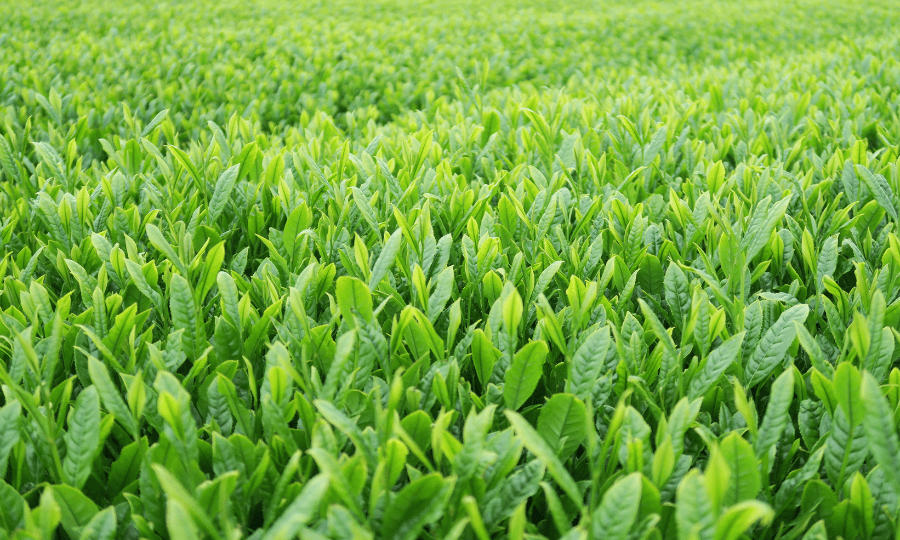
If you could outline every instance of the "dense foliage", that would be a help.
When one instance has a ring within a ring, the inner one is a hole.
[[[644,2],[380,1],[146,3],[88,1],[0,5],[0,538],[428,539],[553,538],[612,540],[887,539],[900,530],[900,217],[900,16],[895,3],[769,0]]]

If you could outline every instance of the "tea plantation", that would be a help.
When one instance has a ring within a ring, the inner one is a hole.
[[[898,538],[900,520],[900,2],[821,0],[570,0],[411,0],[80,2],[0,1],[0,539],[269,539],[868,540]]]

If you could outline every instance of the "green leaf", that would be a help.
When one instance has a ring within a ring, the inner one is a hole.
[[[887,308],[885,299],[881,290],[874,290],[866,319],[865,329],[859,329],[868,333],[868,352],[862,362],[862,367],[867,370],[879,381],[883,381],[890,368],[894,346],[894,340],[888,329],[883,327]]]
[[[99,511],[97,505],[80,491],[72,487],[64,485],[57,485],[46,488],[50,490],[61,511],[61,524],[68,535],[73,538],[79,537],[82,531],[91,521]]]
[[[755,207],[751,220],[741,242],[741,247],[744,252],[746,261],[750,263],[769,241],[775,227],[782,219],[792,199],[790,195],[785,197],[769,209],[769,196],[764,200],[765,204],[761,203]]]
[[[691,316],[691,292],[690,285],[684,272],[677,264],[670,264],[666,271],[666,276],[663,282],[663,289],[669,309],[676,322],[677,326],[683,329],[688,320]]]
[[[381,537],[402,540],[412,540],[420,537],[423,527],[438,520],[442,516],[453,489],[454,479],[445,479],[436,473],[432,473],[412,481],[395,495],[386,507],[381,529]]]
[[[782,361],[796,334],[795,322],[804,322],[809,312],[809,307],[805,304],[799,304],[783,312],[776,322],[765,333],[757,345],[752,355],[745,366],[745,375],[748,388],[752,388],[767,379]]]
[[[146,437],[122,447],[118,457],[111,465],[108,478],[108,489],[110,494],[116,495],[122,491],[126,486],[138,478],[144,457],[148,450],[148,443]]]
[[[28,509],[27,503],[15,489],[0,478],[0,530],[11,532],[25,527],[26,519],[26,513]]]
[[[875,502],[867,482],[861,474],[857,472],[853,478],[850,487],[850,501],[860,512],[860,526],[862,529],[862,536],[867,538],[872,536],[874,526]]]
[[[508,335],[515,337],[518,332],[518,328],[523,315],[523,305],[521,297],[516,289],[512,289],[510,293],[505,295],[503,299],[501,317],[502,315],[502,330]]]
[[[699,540],[710,540],[714,539],[715,523],[715,516],[700,472],[694,468],[682,480],[677,489],[676,498],[675,517],[679,538],[695,538]]]
[[[873,538],[884,538],[889,537],[894,514],[893,509],[897,509],[900,504],[900,498],[890,485],[888,485],[883,471],[880,466],[875,466],[866,477],[867,482],[871,491],[874,501],[873,505],[876,510],[874,514]]]
[[[491,341],[482,329],[476,329],[473,333],[473,337],[471,345],[472,351],[472,358],[477,377],[483,388],[486,388],[495,365],[501,354],[493,345]]]
[[[819,473],[825,448],[820,446],[819,449],[814,451],[809,457],[806,462],[800,469],[792,471],[782,483],[778,487],[773,506],[778,514],[792,505],[796,505],[796,500],[800,497],[805,484]]]
[[[586,437],[585,423],[586,419],[586,409],[583,402],[571,394],[555,394],[541,408],[537,425],[537,432],[544,438],[548,445],[554,449],[561,460],[566,460],[579,447]]]
[[[802,538],[802,540],[828,540],[829,538],[824,521],[825,520],[820,520],[811,526],[806,533]]]
[[[369,289],[374,292],[375,290],[393,266],[397,255],[402,245],[402,230],[398,228],[389,238],[384,245],[380,254],[373,267],[368,286]]]
[[[165,238],[161,231],[153,224],[146,225],[146,231],[148,239],[153,246],[167,257],[175,266],[178,271],[184,276],[190,275],[188,270],[175,251]]]
[[[430,438],[432,423],[431,419],[426,411],[416,410],[401,420],[401,425],[403,429],[421,450],[426,451],[430,442]]]
[[[867,438],[870,452],[880,466],[885,475],[895,492],[900,492],[900,446],[890,406],[874,378],[866,371],[862,375],[861,391],[860,393],[865,412],[863,423],[866,433],[878,434]]]
[[[503,396],[507,407],[514,410],[518,409],[525,403],[535,390],[541,378],[543,365],[549,349],[544,341],[536,341],[527,344],[517,352],[504,378]]]
[[[540,486],[544,494],[546,501],[546,505],[555,528],[560,534],[570,530],[573,519],[571,515],[567,512],[554,487],[547,482],[540,482]]]
[[[752,500],[748,500],[739,503],[727,509],[725,513],[717,519],[716,524],[715,540],[737,540],[755,523],[759,522],[764,525],[770,522],[774,515],[773,509],[763,502]]]
[[[163,305],[163,300],[159,293],[152,287],[143,273],[142,267],[130,259],[125,259],[125,266],[133,282],[140,292],[152,301],[154,305],[160,310]]]
[[[510,409],[503,412],[527,449],[546,465],[551,475],[557,483],[576,505],[580,506],[583,501],[582,492],[553,450],[522,416]]]
[[[900,220],[897,210],[893,203],[893,193],[889,182],[881,174],[874,174],[866,167],[862,165],[856,165],[855,169],[858,177],[862,180],[866,187],[881,207],[892,217],[895,222]]]
[[[101,399],[106,409],[114,415],[117,420],[128,432],[135,439],[139,438],[138,427],[128,407],[125,403],[109,375],[106,366],[94,357],[88,357],[88,368],[91,380],[98,391]]]
[[[800,344],[807,353],[813,366],[814,367],[830,379],[833,377],[834,369],[832,365],[827,361],[821,347],[815,339],[801,323],[797,322],[794,323],[798,339]]]
[[[736,360],[741,350],[745,332],[739,332],[722,343],[708,355],[706,359],[701,363],[700,370],[691,380],[688,393],[688,397],[693,400],[704,396]]]
[[[111,506],[99,512],[86,524],[81,533],[80,540],[110,540],[114,538],[117,526],[117,520],[115,508]]]
[[[19,424],[21,412],[21,406],[16,400],[8,403],[0,409],[0,478],[4,478],[6,473],[8,460],[10,453],[20,439],[20,435]]]
[[[832,278],[837,267],[838,257],[838,240],[837,236],[832,236],[826,240],[819,254],[816,265],[817,277],[817,285],[819,288],[823,287],[823,280],[826,276]]]
[[[789,408],[793,400],[794,388],[793,370],[786,370],[772,385],[765,417],[759,429],[755,447],[758,458],[767,454],[770,448],[777,443],[790,421]]]
[[[180,149],[174,146],[169,145],[168,148],[176,160],[185,168],[198,184],[202,182],[201,176],[198,170],[188,155]]]
[[[849,362],[841,362],[835,371],[833,379],[836,399],[839,405],[843,410],[849,423],[851,428],[854,428],[862,423],[865,411],[864,405],[861,399],[860,394],[862,379],[858,369]]]
[[[337,280],[336,293],[336,299],[342,313],[350,325],[355,326],[353,316],[358,316],[369,323],[374,319],[371,294],[369,288],[359,279],[347,276],[342,276]]]
[[[319,474],[308,481],[294,499],[285,509],[281,515],[265,533],[262,538],[269,540],[295,538],[302,527],[313,518],[328,489],[329,479],[325,474]]]
[[[573,394],[581,400],[587,400],[595,384],[604,368],[610,343],[610,329],[607,325],[592,332],[576,351],[569,364],[569,376],[566,382],[566,391]]]
[[[202,267],[202,273],[197,281],[197,286],[195,292],[195,300],[201,305],[217,280],[217,276],[223,264],[225,253],[225,249],[224,240],[212,246],[209,250]]]
[[[239,330],[242,328],[242,321],[240,313],[238,290],[234,280],[229,273],[223,271],[218,273],[216,280],[218,286],[222,307],[222,314],[229,323]]]
[[[376,466],[377,458],[375,449],[370,446],[369,441],[363,434],[357,425],[348,417],[331,403],[324,400],[315,400],[314,403],[322,416],[331,424],[346,435],[354,444],[358,451],[362,453],[372,467]]]
[[[719,444],[719,451],[723,457],[730,471],[728,486],[724,494],[723,503],[727,506],[746,500],[755,498],[762,487],[759,464],[752,446],[736,432],[730,432]]]
[[[226,169],[219,177],[215,185],[214,192],[209,202],[208,217],[209,224],[215,224],[225,208],[229,200],[232,191],[238,179],[238,173],[241,166],[236,164]]]
[[[673,357],[677,356],[676,347],[674,342],[667,332],[665,327],[655,314],[647,303],[639,298],[639,304],[647,322],[660,341],[666,351]]]
[[[500,480],[499,484],[487,492],[484,497],[483,518],[488,529],[492,528],[504,519],[511,516],[518,505],[522,504],[538,491],[541,480],[545,473],[545,466],[541,460],[532,460],[509,476]],[[519,452],[513,454],[518,457]]]
[[[641,496],[642,479],[640,473],[633,473],[619,480],[604,494],[599,507],[592,513],[591,526],[592,537],[610,540],[624,540],[629,537],[629,533],[637,518]]]
[[[64,437],[66,445],[66,454],[62,467],[64,481],[68,484],[79,489],[84,485],[91,472],[94,458],[99,448],[100,440],[100,401],[96,386],[90,386],[81,392],[76,401],[74,409],[71,414]]]
[[[197,529],[196,525],[192,519],[190,514],[182,502],[176,499],[167,500],[166,509],[166,522],[167,528],[173,540],[199,540],[202,538]]]
[[[196,360],[204,347],[203,326],[199,317],[193,295],[189,284],[181,275],[173,274],[169,285],[170,299],[170,307],[173,325],[175,330],[184,330],[181,335],[182,349],[190,360]]]
[[[448,301],[451,297],[452,293],[455,288],[453,267],[449,267],[442,270],[435,280],[435,284],[428,301],[428,319],[434,324],[438,317],[444,310]]]
[[[168,114],[169,109],[164,109],[155,115],[153,119],[147,124],[141,132],[141,137],[145,137],[148,135],[158,126],[165,120]]]

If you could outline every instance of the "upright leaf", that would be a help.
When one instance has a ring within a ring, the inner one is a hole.
[[[549,349],[544,341],[536,341],[526,345],[516,353],[512,363],[505,376],[503,395],[507,407],[513,410],[517,410],[525,403],[535,390],[541,378],[543,364]]]
[[[796,329],[793,322],[804,322],[809,312],[809,307],[805,304],[800,304],[786,310],[772,326],[765,332],[745,366],[745,375],[748,387],[751,388],[759,384],[768,378],[778,366],[796,336]]]
[[[676,497],[675,517],[679,538],[695,538],[699,540],[713,540],[715,530],[715,516],[700,471],[692,470],[683,478],[678,487]]]
[[[599,507],[592,513],[591,526],[592,537],[613,540],[624,540],[629,537],[629,533],[637,518],[641,497],[642,482],[640,473],[633,473],[619,480],[604,494]]]
[[[232,191],[238,178],[238,173],[241,165],[237,164],[228,168],[221,174],[216,182],[213,194],[209,202],[208,219],[211,224],[216,223],[219,217],[225,208],[229,200]]]
[[[546,465],[551,475],[564,491],[576,505],[582,505],[582,492],[553,450],[525,419],[513,411],[508,410],[504,413],[527,449],[531,452]]]
[[[79,489],[83,486],[91,472],[94,459],[100,444],[100,401],[96,386],[90,386],[81,392],[77,399],[69,420],[64,438],[66,445],[66,454],[63,464],[64,481],[68,484]]]
[[[861,390],[860,394],[865,412],[863,423],[866,433],[878,435],[867,437],[869,450],[881,468],[895,492],[900,492],[900,446],[891,410],[886,399],[874,378],[865,371],[862,375]]]

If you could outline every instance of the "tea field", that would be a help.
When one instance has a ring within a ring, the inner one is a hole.
[[[76,2],[0,1],[0,539],[273,539],[864,540],[899,538],[900,512],[900,2],[820,0],[671,1],[419,0]]]

